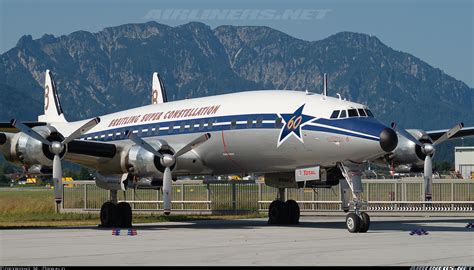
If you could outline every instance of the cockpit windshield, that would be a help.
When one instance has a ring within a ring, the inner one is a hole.
[[[374,117],[373,113],[368,109],[366,108],[351,108],[347,110],[345,109],[336,110],[332,111],[330,118],[331,119],[337,119],[351,117]]]

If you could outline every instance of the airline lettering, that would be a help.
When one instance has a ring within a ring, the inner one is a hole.
[[[220,107],[220,104],[215,106],[208,106],[204,107],[187,109],[166,111],[166,113],[162,112],[149,113],[144,115],[138,115],[119,118],[112,120],[108,126],[109,127],[118,126],[142,122],[157,121],[163,119],[172,119],[197,116],[210,115],[216,114]]]

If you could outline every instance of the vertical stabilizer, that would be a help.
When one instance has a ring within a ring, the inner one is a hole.
[[[52,74],[50,70],[46,70],[45,76],[44,99],[44,114],[38,117],[38,121],[43,122],[51,123],[58,122],[67,122],[64,116],[62,108],[60,102],[55,82]]]
[[[167,102],[167,100],[166,91],[163,83],[158,73],[154,71],[153,75],[152,84],[152,104],[161,104]]]

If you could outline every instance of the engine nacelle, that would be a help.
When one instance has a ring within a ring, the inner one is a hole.
[[[161,163],[161,159],[138,145],[134,145],[124,150],[121,159],[121,168],[124,173],[128,173],[139,178],[162,179],[165,168]],[[162,145],[161,149],[158,151],[161,153],[174,154],[174,150],[170,147],[163,141],[161,141]],[[156,149],[159,149],[153,142],[149,143]],[[174,169],[174,165],[171,168],[172,171]]]
[[[120,190],[124,191],[130,188],[133,189],[135,188],[140,189],[160,189],[163,185],[163,180],[154,178],[148,177],[139,178],[127,173],[123,174],[109,175],[102,175],[96,172],[95,179],[96,185],[101,188],[109,190]]]
[[[51,152],[48,145],[46,145],[22,132],[20,132],[13,135],[10,139],[10,149],[5,154],[5,158],[10,161],[22,165],[32,166],[37,165],[42,165],[42,167],[51,167],[52,165],[54,156]],[[50,141],[57,140],[61,141],[65,138],[53,127],[49,126],[39,126],[32,129],[45,138]],[[61,158],[67,150],[66,146],[61,154]]]
[[[338,167],[331,167],[329,168],[320,168],[320,180],[316,180],[303,182],[297,182],[296,179],[295,172],[267,173],[264,176],[266,185],[277,188],[301,188],[305,187],[314,188],[329,188],[338,184],[340,179],[344,178]]]
[[[426,156],[422,151],[420,146],[409,140],[403,136],[399,135],[398,138],[398,144],[394,151],[387,158],[389,162],[394,164],[396,172],[403,173],[413,172],[417,171],[424,166],[424,160]],[[425,131],[421,130],[414,129],[406,130],[422,143],[432,143],[432,141]]]

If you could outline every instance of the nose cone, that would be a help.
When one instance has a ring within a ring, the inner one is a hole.
[[[398,137],[396,133],[393,129],[389,128],[384,128],[380,134],[380,145],[382,149],[386,152],[390,152],[394,150],[397,146],[398,142]]]

